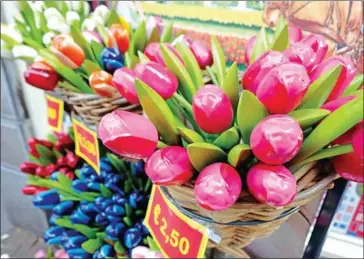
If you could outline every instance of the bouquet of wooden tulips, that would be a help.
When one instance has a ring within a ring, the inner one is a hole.
[[[247,51],[250,62],[239,83],[237,67],[235,63],[226,68],[222,49],[213,36],[211,42],[212,63],[210,76],[212,83],[204,84],[201,69],[203,67],[189,41],[183,39],[175,43],[175,51],[165,44],[157,44],[145,50],[145,57],[135,69],[135,76],[123,81],[122,87],[131,94],[135,102],[140,102],[146,116],[139,115],[117,110],[103,117],[98,129],[98,133],[105,146],[121,156],[132,159],[146,159],[145,171],[154,184],[165,186],[193,186],[195,200],[203,208],[210,211],[225,211],[239,201],[240,193],[248,191],[258,202],[281,208],[292,203],[297,193],[297,183],[294,173],[301,167],[315,161],[332,161],[336,172],[346,179],[363,182],[363,90],[361,86],[363,76],[359,75],[348,57],[330,57],[326,59],[327,46],[322,37],[315,35],[289,37],[288,27],[285,21],[281,19],[273,36],[269,38],[263,28],[258,36],[250,41]],[[326,173],[319,173],[317,177],[324,178]]]

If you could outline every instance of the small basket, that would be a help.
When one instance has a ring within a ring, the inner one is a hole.
[[[217,244],[210,240],[208,246],[214,247],[223,252],[239,258],[246,258],[247,254],[242,249],[258,238],[264,238],[269,236],[276,230],[293,214],[298,211],[299,207],[307,204],[319,195],[325,190],[333,187],[333,181],[338,178],[330,163],[322,163],[312,162],[303,166],[293,174],[297,181],[297,195],[292,203],[283,207],[275,207],[257,202],[247,190],[242,192],[236,204],[235,204],[226,211],[212,212],[199,207],[194,196],[193,183],[189,183],[185,185],[164,187],[162,189],[166,195],[179,209],[184,214],[200,222],[209,226],[221,237],[221,242]]]

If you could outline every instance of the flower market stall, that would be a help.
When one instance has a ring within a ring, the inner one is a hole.
[[[19,1],[20,16],[16,17],[14,26],[2,24],[2,56],[25,60],[28,66],[23,75],[27,85],[45,90],[48,106],[48,125],[53,131],[46,140],[33,138],[28,141],[29,161],[20,164],[20,170],[28,176],[28,184],[21,189],[25,195],[33,195],[33,206],[48,212],[49,227],[43,238],[51,249],[60,248],[71,258],[204,258],[208,247],[238,258],[248,257],[243,248],[255,240],[269,236],[305,205],[332,187],[340,177],[363,184],[363,75],[358,73],[350,57],[327,55],[328,45],[320,35],[306,34],[280,17],[273,34],[263,28],[244,45],[246,69],[240,72],[235,62],[227,66],[223,49],[214,35],[208,45],[173,30],[173,23],[166,24],[157,19],[141,20],[134,28],[112,8],[101,5],[91,12],[85,1],[31,3]],[[70,126],[63,122],[70,117]]]

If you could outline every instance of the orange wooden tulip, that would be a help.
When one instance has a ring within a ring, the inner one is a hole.
[[[107,71],[103,71],[99,70],[101,71],[96,71],[92,73],[89,79],[89,83],[92,88],[98,95],[109,98],[113,97],[117,92],[113,86],[112,85],[112,75],[106,72]]]
[[[129,35],[127,29],[125,29],[122,25],[118,24],[113,24],[109,30],[108,34],[107,45],[109,47],[115,48],[119,50],[121,53],[125,53],[128,50],[129,46]]]
[[[53,40],[51,46],[51,50],[58,58],[63,64],[70,68],[75,69],[81,66],[83,62],[85,59],[85,55],[83,49],[73,41],[72,37],[66,34],[60,34],[62,35],[57,35]]]

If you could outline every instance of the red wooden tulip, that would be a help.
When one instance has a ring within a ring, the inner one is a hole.
[[[41,192],[48,190],[49,189],[45,187],[41,187],[32,185],[25,185],[22,189],[22,193],[25,195],[33,195],[38,193]]]
[[[355,153],[357,157],[361,158],[359,159],[364,159],[364,150],[363,152],[364,146],[364,129],[363,131],[364,125],[362,120],[361,122],[356,125],[352,136],[352,145]]]
[[[206,132],[211,134],[215,134],[220,133],[226,130],[231,126],[233,119],[233,110],[232,105],[228,97],[221,88],[215,85],[209,84],[201,87],[193,97],[193,101],[192,105],[193,113],[194,118],[199,127]]]
[[[30,67],[25,70],[24,75],[25,81],[29,84],[33,86],[44,90],[48,90],[50,91],[54,89],[57,85],[60,79],[58,75],[54,69],[44,62],[42,61],[35,61]]]
[[[112,98],[117,92],[113,86],[112,81],[112,75],[108,73],[105,71],[99,70],[101,71],[96,71],[92,73],[89,79],[89,83],[93,90],[99,95],[103,97]]]
[[[36,170],[36,175],[40,177],[45,178],[49,176],[50,174],[51,173],[47,172],[46,168],[39,166]]]
[[[23,162],[19,167],[20,171],[27,174],[34,175],[36,171],[36,170],[39,166],[39,165],[32,162]]]
[[[144,51],[144,53],[150,60],[160,64],[163,66],[165,66],[165,64],[162,53],[161,54],[160,43],[154,42],[152,42],[147,45]],[[164,45],[176,55],[181,62],[185,65],[184,61],[183,60],[175,49],[172,45],[168,43],[164,43]]]
[[[258,87],[262,79],[270,70],[276,66],[281,64],[288,63],[289,59],[280,52],[276,51],[267,51],[255,60],[253,63],[249,65],[242,78],[242,84],[243,88],[250,91],[255,94]]]
[[[266,118],[257,125],[253,130],[251,134],[250,142],[253,153],[260,160],[267,164],[276,165],[285,163],[292,159],[298,152],[302,145],[303,137],[303,133],[301,128],[297,121],[286,115],[271,115]]]
[[[287,205],[292,202],[296,195],[297,191],[297,187],[295,178],[292,174],[285,166],[281,165],[276,165],[276,166],[259,163],[251,167],[247,175],[247,185],[250,193],[259,201],[263,203],[278,207]]]
[[[137,77],[149,86],[154,90],[164,99],[168,99],[174,95],[177,91],[178,87],[178,80],[176,76],[166,68],[158,63],[152,62],[148,62],[143,64],[138,64],[135,69],[135,73]]]
[[[123,156],[133,159],[142,159],[151,155],[157,147],[158,137],[158,133],[153,123],[143,116],[129,112],[117,110],[104,116],[101,121],[98,128],[98,134],[104,145],[117,154]]]
[[[311,47],[312,49],[316,54],[315,66],[316,65],[320,63],[321,63],[325,56],[328,50],[328,46],[325,42],[325,38],[323,36],[315,34],[311,34],[302,38],[301,42]]]
[[[291,44],[289,48],[284,51],[284,55],[292,62],[297,63],[302,65],[306,68],[308,72],[310,72],[315,64],[316,59],[316,55],[314,51],[313,51],[311,47],[301,42],[298,42]]]
[[[257,89],[256,94],[257,98],[263,103],[268,110],[270,114],[286,114],[293,110],[299,105],[308,89],[310,83],[310,79],[305,69],[302,65],[294,63],[285,63],[277,66],[271,69],[263,78]]]
[[[200,206],[208,210],[217,211],[222,211],[227,209],[235,203],[239,197],[242,188],[242,184],[240,176],[234,168],[227,164],[223,163],[215,163],[208,166],[201,171],[195,183],[194,192],[197,201]]]
[[[163,185],[180,185],[185,183],[189,181],[193,175],[194,170],[192,165],[189,159],[187,151],[185,148],[177,146],[171,146],[159,150],[153,153],[148,159],[145,166],[145,171],[148,176],[154,184]]]
[[[62,34],[54,37],[51,45],[51,49],[52,51],[64,65],[70,68],[75,69],[80,67],[85,59],[85,55],[83,49],[73,41],[72,37],[66,34]]]
[[[121,53],[125,53],[129,48],[129,35],[127,30],[120,24],[112,24],[110,28],[108,34],[107,42],[107,46],[110,47],[118,49]]]
[[[345,179],[356,182],[360,183],[364,183],[364,176],[363,172],[364,168],[363,158],[361,158],[353,152],[350,153],[334,157],[333,160],[334,168],[337,173],[342,177]]]
[[[251,64],[250,63],[250,58],[256,41],[256,37],[255,35],[251,37],[246,44],[245,53],[245,60],[247,65]]]
[[[140,102],[136,91],[135,84],[136,73],[132,70],[131,69],[126,67],[122,67],[122,68],[116,70],[113,76],[113,77],[112,81],[114,86],[123,97],[129,102],[135,104],[139,104]]]
[[[334,100],[340,97],[344,91],[349,85],[353,78],[354,78],[357,71],[352,61],[349,57],[341,57],[335,56],[327,59],[315,67],[310,76],[312,82],[314,81],[328,71],[339,65],[343,66],[340,74],[333,89],[328,97],[327,102]]]

